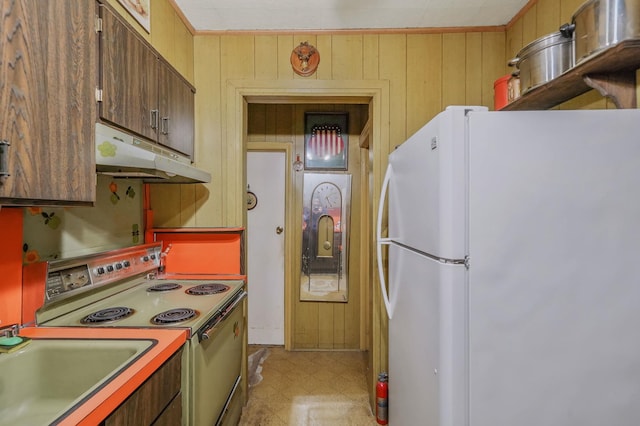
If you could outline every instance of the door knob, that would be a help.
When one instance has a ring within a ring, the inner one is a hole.
[[[279,226],[277,227],[276,228],[276,234],[280,235],[283,231],[283,228]]]

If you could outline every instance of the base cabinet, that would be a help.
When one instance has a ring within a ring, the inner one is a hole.
[[[174,355],[148,379],[103,422],[101,426],[158,425],[180,425],[182,416],[181,375],[182,349]]]
[[[180,391],[173,399],[171,402],[160,415],[153,423],[153,426],[176,426],[182,424],[182,394]]]
[[[2,0],[0,7],[0,205],[90,205],[95,201],[96,179],[93,138],[96,113],[95,89],[97,82],[98,59],[97,50],[98,41],[95,28],[96,5],[94,1],[41,0]]]

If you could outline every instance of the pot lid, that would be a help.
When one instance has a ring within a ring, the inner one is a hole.
[[[532,54],[549,47],[572,42],[572,38],[564,36],[560,31],[558,31],[537,39],[530,43],[520,50],[516,57],[509,62],[510,65],[517,65],[524,59],[525,59]]]

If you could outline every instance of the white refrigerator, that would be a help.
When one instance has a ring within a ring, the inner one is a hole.
[[[382,290],[389,318],[389,424],[393,426],[604,426],[637,426],[640,422],[640,110],[489,112],[483,107],[449,107],[391,153],[378,214],[378,259],[388,258],[388,271],[379,263]],[[388,206],[388,227],[383,228],[384,206]]]

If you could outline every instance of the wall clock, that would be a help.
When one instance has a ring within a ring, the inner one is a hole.
[[[257,203],[257,197],[253,192],[249,191],[247,191],[247,209],[250,210],[254,209],[256,207]]]
[[[348,286],[348,239],[350,216],[350,196],[351,176],[347,174],[317,173],[305,173],[303,186],[302,241],[301,253],[302,263],[301,300],[316,300],[346,302]]]
[[[316,187],[314,191],[319,200],[320,204],[322,208],[327,210],[331,209],[340,208],[342,203],[342,198],[340,190],[334,183],[328,182],[324,182]]]

